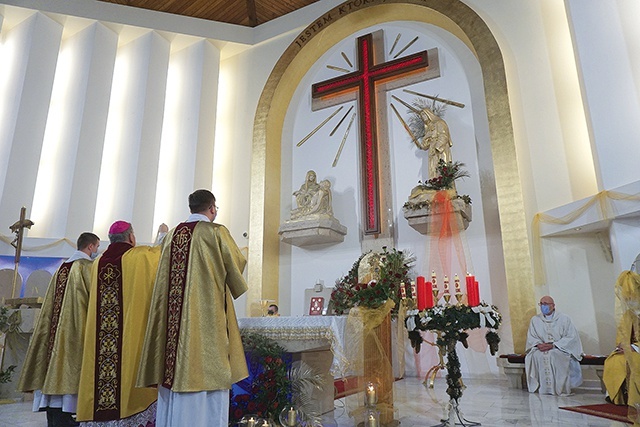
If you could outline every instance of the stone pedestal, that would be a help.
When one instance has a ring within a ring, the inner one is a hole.
[[[281,225],[278,233],[282,242],[300,247],[312,245],[334,243],[339,243],[344,241],[344,237],[347,233],[347,228],[341,224],[335,217],[321,216],[313,217],[313,216],[305,219],[288,221]]]
[[[429,224],[432,220],[431,216],[434,215],[430,204],[417,209],[412,209],[406,206],[403,209],[404,216],[410,226],[420,233],[426,235],[429,231]],[[452,205],[454,210],[454,214],[459,225],[465,230],[468,228],[469,224],[472,220],[472,212],[471,205],[464,202],[462,199],[457,198],[451,200]]]

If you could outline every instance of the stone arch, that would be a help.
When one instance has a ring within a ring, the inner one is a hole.
[[[435,25],[449,32],[465,43],[476,57],[482,70],[493,163],[501,166],[494,169],[505,263],[505,269],[515,351],[523,351],[528,323],[535,308],[533,293],[531,259],[522,192],[518,169],[503,58],[496,40],[486,23],[469,7],[459,0],[443,1],[437,0],[349,0],[319,17],[300,33],[280,57],[266,83],[259,101],[254,122],[251,174],[251,196],[249,262],[249,304],[267,298],[276,298],[278,294],[279,264],[279,245],[278,234],[280,206],[281,141],[284,119],[295,89],[308,70],[331,46],[358,30],[389,21],[415,21]],[[259,312],[259,307],[251,306],[250,313]]]

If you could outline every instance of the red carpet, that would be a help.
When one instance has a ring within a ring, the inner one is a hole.
[[[626,406],[622,406],[606,403],[604,404],[600,404],[569,407],[559,407],[562,409],[577,412],[609,419],[630,424],[632,424],[627,415],[635,416],[635,409]]]
[[[354,376],[350,376],[344,378],[334,379],[334,399],[339,399],[350,395],[358,392],[358,378]]]

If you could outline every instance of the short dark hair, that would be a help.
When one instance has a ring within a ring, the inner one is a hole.
[[[84,232],[78,237],[77,242],[77,250],[82,250],[86,248],[91,244],[93,244],[100,241],[100,239],[96,234],[89,232]]]
[[[189,207],[191,213],[200,213],[206,210],[216,203],[215,196],[209,190],[203,189],[199,189],[190,194],[188,198]]]

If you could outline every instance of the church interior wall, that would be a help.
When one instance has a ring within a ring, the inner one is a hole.
[[[66,24],[48,14],[0,5],[1,50],[0,99],[0,223],[11,224],[24,204],[39,226],[28,233],[27,246],[45,245],[64,237],[74,239],[78,232],[91,228],[105,240],[107,216],[122,215],[127,219],[152,218],[142,227],[140,242],[150,242],[160,221],[176,221],[185,215],[184,195],[178,195],[198,180],[191,169],[198,145],[215,138],[210,170],[200,165],[211,177],[221,207],[219,221],[228,225],[241,248],[249,241],[241,235],[248,229],[252,125],[260,93],[277,59],[296,36],[301,22],[308,23],[340,2],[323,1],[297,12],[295,16],[255,30],[179,17],[154,20],[159,14],[141,10],[120,18],[119,6],[71,0],[37,7],[77,9],[84,19],[92,20],[96,37],[92,45],[78,48],[84,58],[79,77],[91,79],[101,72],[101,80],[88,82],[86,92],[74,96],[85,104],[68,129],[64,164],[75,169],[70,183],[70,172],[52,175],[62,189],[47,208],[39,195],[39,186],[46,183],[43,167],[49,125],[53,120],[56,63],[64,48],[89,37],[88,32],[72,41]],[[487,21],[501,48],[505,62],[520,174],[527,218],[531,219],[535,213],[566,204],[597,192],[640,180],[636,161],[640,157],[637,128],[640,57],[637,47],[637,5],[632,2],[599,2],[565,1],[562,9],[547,2],[464,1]],[[624,258],[636,257],[638,230],[633,219],[615,223],[611,242],[616,264],[602,261],[597,241],[589,238],[548,242],[552,264],[547,269],[549,286],[535,289],[559,296],[559,308],[567,306],[581,333],[607,338],[613,324],[604,313],[614,302],[608,291]],[[475,178],[460,183],[460,190],[473,196],[474,219],[468,233],[474,268],[491,282],[485,298],[506,303],[506,294],[499,285],[503,266],[493,258],[495,250],[502,253],[491,193],[492,164],[482,150],[484,133],[473,77],[467,76],[468,87],[449,85],[448,90],[460,89],[471,112],[448,111],[454,144],[454,155],[464,159]],[[105,135],[93,131],[112,114],[103,102],[112,89],[108,63],[143,40],[150,43],[133,55],[137,61],[166,61],[166,66],[139,80],[129,99],[142,98],[139,110],[150,114],[130,124],[131,139],[151,153],[157,150],[155,166],[143,168],[166,184],[149,183],[140,175],[145,160],[134,151],[129,153],[129,168],[117,185],[118,193],[98,189],[98,174],[86,167],[101,168]],[[327,169],[317,170],[319,180],[328,177],[333,184],[335,216],[350,229],[344,243],[315,250],[281,246],[280,300],[285,314],[303,314],[303,292],[320,278],[327,287],[348,270],[360,252],[358,215],[359,185],[343,186],[344,176]],[[153,92],[168,76],[182,54],[185,71],[194,75],[214,72],[199,83],[211,91],[218,62],[220,80],[218,98],[208,99],[215,106],[193,103],[184,108],[200,118],[181,131],[184,156],[177,171],[167,171],[163,165],[159,132],[168,136],[166,103],[157,100],[166,93]],[[291,196],[309,166],[282,152],[281,220],[285,219],[293,200]],[[425,248],[399,215],[403,194],[394,203],[398,221],[398,247]],[[422,158],[400,151],[396,157],[410,160],[417,168],[396,166],[396,187],[414,183]],[[163,30],[199,37],[201,41],[177,52]],[[292,142],[305,135],[295,127],[312,123],[292,116],[284,127]],[[357,164],[353,127],[340,163]],[[74,249],[65,242],[36,254],[64,257]],[[406,142],[406,136],[390,110],[393,135]],[[126,25],[148,26],[155,21],[158,28],[150,33],[147,26],[130,37]],[[311,151],[314,160],[335,155],[333,150]],[[471,137],[472,151],[460,151],[460,145]],[[186,56],[200,48],[199,58],[190,64]],[[9,245],[1,244],[0,254],[14,253]],[[158,143],[143,145],[143,133]],[[442,67],[454,66],[445,53]],[[599,351],[606,352],[609,343],[603,338]],[[586,298],[578,304],[573,295],[580,292]],[[7,56],[22,62],[8,67]],[[40,213],[54,210],[60,214],[49,217]],[[589,348],[598,351],[595,341],[587,340]],[[71,212],[65,224],[62,212]],[[567,50],[576,54],[567,60]],[[16,68],[24,71],[8,76]],[[40,2],[24,0],[23,5]],[[9,52],[13,38],[14,54]]]

